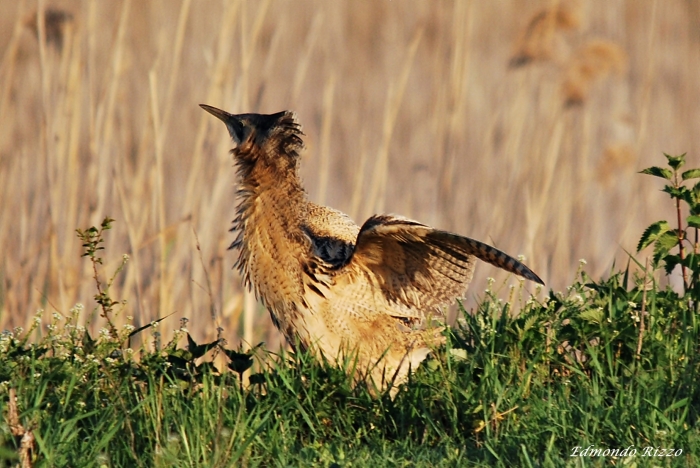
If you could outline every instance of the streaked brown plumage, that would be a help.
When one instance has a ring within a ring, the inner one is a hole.
[[[442,327],[433,320],[443,318],[444,308],[463,296],[472,277],[477,258],[536,282],[544,284],[528,267],[495,248],[469,238],[431,228],[418,222],[392,215],[372,216],[360,228],[344,213],[309,201],[298,174],[303,133],[294,113],[286,111],[271,115],[251,114],[233,115],[207,105],[200,106],[224,122],[237,147],[232,151],[240,180],[239,202],[232,230],[238,234],[231,247],[240,250],[237,264],[246,285],[251,286],[270,312],[273,321],[293,347],[297,343],[332,362],[352,353],[357,359],[357,379],[371,378],[380,389],[392,380],[395,385],[405,380],[410,368],[415,369],[435,345],[443,344]]]

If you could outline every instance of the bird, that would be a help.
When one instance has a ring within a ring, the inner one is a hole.
[[[445,343],[444,328],[445,308],[464,296],[473,275],[477,259],[541,284],[545,284],[532,270],[516,259],[487,244],[397,215],[373,215],[360,227],[345,213],[310,201],[299,174],[301,154],[304,147],[302,128],[294,112],[232,114],[209,105],[199,104],[204,110],[223,121],[235,145],[231,151],[238,178],[237,204],[231,230],[237,234],[229,248],[239,251],[235,266],[240,272],[245,286],[252,290],[269,312],[272,320],[294,350],[311,351],[316,358],[336,365],[349,362],[355,382],[365,382],[373,392],[391,391],[392,396],[433,350]]]

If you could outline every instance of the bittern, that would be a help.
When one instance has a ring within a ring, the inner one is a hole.
[[[292,346],[299,346],[334,363],[348,356],[355,356],[355,380],[372,381],[379,390],[405,381],[410,369],[416,369],[434,347],[443,343],[444,308],[465,295],[477,258],[542,285],[543,281],[525,265],[500,250],[470,238],[432,228],[419,222],[395,215],[374,215],[360,227],[345,213],[310,201],[299,177],[300,153],[303,148],[302,131],[295,114],[288,111],[271,114],[232,114],[207,105],[200,106],[224,122],[236,146],[232,151],[239,179],[238,204],[232,230],[238,234],[230,248],[239,250],[237,265],[246,286],[251,287],[270,313],[273,322]]]

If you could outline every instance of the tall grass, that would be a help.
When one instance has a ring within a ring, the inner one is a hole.
[[[74,227],[96,224],[107,215],[119,220],[107,248],[131,256],[124,275],[113,287],[115,297],[128,300],[127,311],[140,325],[170,313],[191,319],[190,328],[199,339],[212,339],[221,325],[228,340],[266,341],[273,350],[280,341],[262,310],[242,294],[239,278],[231,268],[234,254],[226,252],[235,191],[227,133],[196,106],[205,102],[236,112],[296,109],[305,128],[308,149],[301,165],[311,197],[353,214],[359,223],[376,210],[395,212],[490,242],[514,255],[520,254],[556,290],[570,283],[578,258],[587,258],[592,277],[599,277],[634,244],[636,235],[665,209],[665,201],[642,190],[634,173],[663,151],[697,155],[700,138],[689,123],[699,121],[697,74],[700,56],[692,2],[524,2],[336,2],[119,2],[38,1],[0,2],[0,168],[0,246],[0,328],[27,326],[37,308],[66,314],[72,304],[92,297],[90,272],[81,261]],[[578,105],[566,105],[565,84],[589,45],[604,42],[617,47],[629,66],[619,74],[593,74]],[[510,66],[528,40],[548,51],[519,66]],[[481,264],[474,279],[474,291],[483,290],[486,276],[506,277]],[[609,160],[616,147],[627,151],[611,166]]]

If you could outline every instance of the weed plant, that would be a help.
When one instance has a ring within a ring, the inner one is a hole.
[[[4,331],[0,339],[0,403],[5,423],[0,429],[1,465],[14,466],[21,460],[31,466],[159,466],[490,466],[700,466],[700,359],[699,354],[697,237],[695,233],[700,185],[682,190],[684,182],[700,176],[700,170],[679,172],[683,157],[667,157],[672,169],[651,168],[645,172],[668,179],[672,198],[687,203],[690,213],[683,224],[680,202],[677,206],[678,230],[656,222],[643,235],[638,249],[654,244],[654,259],[646,268],[632,258],[625,268],[600,281],[589,278],[582,263],[574,282],[564,293],[551,292],[540,301],[527,293],[523,283],[511,290],[507,301],[497,298],[492,281],[475,310],[462,310],[456,325],[447,332],[447,346],[436,350],[393,398],[388,394],[373,396],[367,388],[353,385],[345,370],[317,361],[309,353],[273,353],[260,347],[248,352],[227,349],[224,340],[200,345],[188,334],[183,320],[171,342],[161,344],[158,330],[170,321],[154,322],[138,329],[129,324],[117,330],[110,319],[126,307],[110,296],[110,281],[99,280],[99,246],[112,220],[79,233],[95,272],[97,308],[109,325],[94,338],[77,322],[84,308],[76,305],[66,316],[57,313],[43,330],[38,316],[29,330]],[[672,273],[677,265],[685,266],[682,292],[656,282],[658,274]],[[151,333],[152,341],[137,351],[128,344],[135,333]],[[217,369],[213,358],[225,353],[227,368]],[[244,385],[244,373],[250,373],[255,359],[259,363]]]

